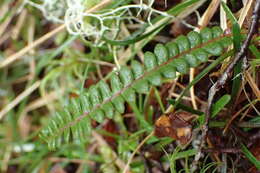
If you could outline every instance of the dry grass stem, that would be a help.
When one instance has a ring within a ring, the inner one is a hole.
[[[11,102],[5,107],[0,111],[0,121],[3,118],[6,113],[7,113],[16,106],[25,98],[28,96],[40,86],[40,81],[39,81],[35,82],[35,83],[25,90],[20,94]]]

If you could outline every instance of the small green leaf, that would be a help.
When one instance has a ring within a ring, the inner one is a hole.
[[[223,34],[223,30],[218,26],[215,26],[211,28],[211,29],[213,33],[213,38],[215,38],[221,36]]]
[[[111,102],[108,102],[102,106],[101,107],[104,112],[105,116],[111,119],[113,117],[114,113],[114,108]]]
[[[168,51],[165,46],[162,45],[162,44],[158,44],[155,46],[154,53],[155,54],[157,58],[157,62],[159,65],[167,61],[168,59]]]
[[[83,118],[80,124],[83,130],[83,135],[85,136],[89,134],[90,134],[92,128],[91,124],[91,120],[89,116],[87,116]]]
[[[208,58],[208,53],[204,50],[200,48],[201,49],[198,49],[192,52],[192,53],[196,58],[197,59],[201,62],[207,62]]]
[[[169,58],[171,58],[179,54],[179,49],[177,45],[174,41],[170,41],[172,42],[168,42],[166,45],[167,50],[168,49],[169,54]]]
[[[226,3],[222,1],[221,4],[224,10],[227,15],[227,17],[231,20],[233,24],[236,23],[237,23],[237,19],[235,17],[232,12],[226,4]]]
[[[232,45],[233,41],[232,42],[232,38],[228,37],[225,37],[221,39],[217,42],[219,43],[224,47],[228,47],[228,46]]]
[[[117,74],[113,74],[113,76],[112,74],[110,80],[110,84],[112,91],[113,95],[114,94],[121,90],[123,87],[123,86]]]
[[[161,79],[161,75],[156,73],[154,73],[148,76],[148,81],[153,85],[157,86],[161,85],[162,81]]]
[[[237,52],[239,51],[242,41],[242,37],[239,24],[238,23],[234,23],[232,28],[233,38],[233,42],[236,53]]]
[[[128,102],[135,102],[136,101],[135,92],[132,88],[128,88],[128,89],[124,91],[122,95],[123,95],[124,99]]]
[[[177,71],[181,73],[181,74],[185,74],[189,71],[188,70],[189,67],[187,63],[184,59],[180,58],[177,58],[179,59],[174,59],[172,63],[173,66],[176,67]]]
[[[190,49],[190,43],[187,37],[183,35],[179,36],[175,39],[175,41],[177,44],[180,52],[186,51],[186,50]]]
[[[256,46],[254,45],[250,45],[249,48],[250,50],[256,58],[256,59],[260,59],[260,52]]]
[[[187,36],[190,42],[191,48],[192,48],[200,44],[201,44],[202,40],[200,34],[199,33],[195,31],[192,31],[188,33]]]
[[[174,79],[176,76],[176,68],[169,65],[167,65],[162,69],[162,73],[164,77],[170,79]]]
[[[204,50],[210,54],[214,56],[218,56],[222,54],[223,50],[223,48],[221,44],[217,43],[211,43],[203,47]]]
[[[128,67],[125,66],[121,67],[119,74],[120,72],[120,78],[122,82],[125,87],[129,85],[133,80],[133,76],[132,72]]]
[[[224,108],[226,104],[228,104],[231,98],[230,95],[225,95],[221,97],[212,107],[212,111],[211,116],[214,117]]]
[[[212,39],[213,37],[211,29],[207,28],[203,28],[200,33],[202,38],[202,42],[204,43]]]
[[[138,93],[147,93],[149,90],[149,86],[148,81],[144,80],[143,81],[139,81],[134,84],[133,87]]]
[[[254,164],[257,169],[260,170],[260,161],[258,160],[257,159],[247,148],[243,143],[241,146],[242,151],[249,160],[250,162]]]
[[[156,59],[155,55],[151,52],[147,51],[144,55],[144,64],[147,70],[149,71],[156,67],[157,65]]]
[[[168,100],[170,104],[175,105],[177,110],[178,109],[179,109],[192,113],[192,114],[203,115],[204,113],[200,111],[193,109],[193,108],[180,103],[177,104],[179,105],[176,105],[174,104],[177,102],[175,100],[171,99]]]
[[[232,96],[231,105],[237,99],[237,95],[239,91],[241,86],[242,76],[239,74],[241,74],[243,69],[242,64],[242,60],[240,60],[236,65],[234,69],[233,77],[234,79],[232,85],[231,98]],[[234,20],[232,29],[233,37],[233,43],[235,51],[238,52],[240,49],[242,41],[242,37],[239,24],[235,21]]]
[[[136,79],[140,77],[144,74],[144,68],[143,67],[138,61],[134,60],[131,62],[131,65],[134,76],[135,80]]]
[[[89,99],[89,95],[84,93],[84,94],[81,95],[79,99],[80,99],[80,101],[83,112],[90,112],[90,111],[92,107],[91,103]]]
[[[93,113],[90,114],[90,117],[95,120],[99,123],[102,123],[104,120],[104,116],[105,118],[104,112],[100,109],[97,110]]]
[[[114,106],[119,113],[123,113],[125,111],[124,100],[122,97],[123,96],[117,96],[116,98],[112,99],[112,102]]]
[[[189,65],[191,67],[195,67],[199,65],[199,62],[193,54],[187,54],[183,56],[185,57],[184,58]]]
[[[97,87],[93,86],[91,86],[89,90],[90,98],[92,105],[95,106],[101,103],[102,101],[102,99]]]
[[[108,99],[110,96],[111,98],[111,91],[108,85],[105,81],[101,80],[100,80],[98,84],[97,84],[99,87],[103,100]]]

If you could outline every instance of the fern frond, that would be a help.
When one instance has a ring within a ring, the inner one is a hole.
[[[123,113],[125,109],[124,105],[125,101],[130,102],[135,102],[136,93],[146,93],[149,91],[149,87],[161,85],[162,77],[169,78],[176,78],[176,72],[183,74],[187,73],[189,68],[198,66],[199,64],[207,61],[210,56],[220,56],[225,48],[232,43],[231,35],[224,35],[220,27],[215,27],[211,28],[204,28],[200,33],[193,31],[187,34],[187,36],[180,36],[165,45],[159,44],[155,46],[154,52],[146,52],[144,56],[144,65],[135,60],[132,61],[130,66],[125,66],[112,74],[108,81],[101,80],[98,84],[89,88],[88,92],[81,95],[77,98],[71,100],[70,104],[61,111],[57,112],[55,116],[50,121],[49,125],[42,130],[40,135],[48,144],[51,149],[54,149],[64,143],[72,141],[80,141],[84,140],[86,135],[91,131],[91,127],[90,120],[93,119],[100,123],[106,118],[113,118],[114,112]]]

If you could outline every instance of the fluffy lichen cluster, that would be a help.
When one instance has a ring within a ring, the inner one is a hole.
[[[164,12],[152,8],[153,0],[148,0],[147,5],[141,0],[139,4],[125,5],[117,7],[113,9],[100,11],[98,12],[88,11],[92,7],[98,4],[102,0],[42,0],[42,3],[36,3],[30,0],[25,0],[23,5],[27,4],[32,6],[36,8],[41,11],[43,15],[46,19],[56,23],[64,23],[66,27],[68,32],[73,35],[78,35],[86,37],[91,40],[94,45],[100,45],[103,43],[101,38],[105,34],[109,35],[110,38],[117,36],[120,29],[120,24],[123,20],[127,20],[130,23],[137,23],[141,24],[148,23],[151,25],[151,14],[158,14],[162,16],[174,17]],[[140,15],[142,11],[146,11],[148,15],[141,20]]]

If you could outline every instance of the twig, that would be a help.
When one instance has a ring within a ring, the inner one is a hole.
[[[12,38],[15,40],[17,40],[21,31],[22,28],[25,23],[26,18],[28,14],[27,11],[28,10],[23,10],[19,16],[17,22],[15,26],[11,32],[12,32]]]
[[[138,151],[150,137],[154,135],[154,131],[152,132],[142,140],[142,141],[137,147],[131,155],[123,171],[123,173],[127,173],[130,172],[129,168],[130,164],[132,161],[135,155]]]
[[[35,82],[34,84],[24,91],[19,95],[10,103],[0,111],[0,121],[6,113],[7,113],[17,105],[21,102],[19,101],[21,101],[28,96],[39,87],[41,82],[39,81]]]
[[[205,11],[198,24],[201,27],[199,28],[203,28],[206,27],[209,22],[215,13],[214,13],[217,9],[220,3],[220,0],[212,0],[206,11]]]
[[[245,55],[247,51],[250,42],[255,32],[257,32],[258,19],[259,17],[260,0],[256,0],[255,7],[253,12],[251,25],[246,39],[241,47],[239,51],[236,55],[234,59],[214,85],[210,88],[209,92],[208,101],[208,105],[206,110],[205,121],[202,131],[202,138],[200,146],[198,153],[195,158],[195,159],[192,165],[196,167],[197,163],[200,158],[201,154],[201,151],[204,146],[205,142],[205,139],[207,135],[208,130],[208,126],[210,118],[211,107],[212,107],[214,97],[218,91],[222,88],[223,88],[227,81],[231,76],[233,70],[235,66]]]
[[[190,91],[191,102],[194,109],[197,110],[198,108],[196,100],[195,89],[194,91],[194,86],[195,85],[191,86]],[[193,68],[191,68],[190,71],[190,75],[188,76],[190,76],[189,80],[190,82],[194,80],[195,69]]]
[[[207,149],[202,149],[203,152],[212,153],[232,153],[236,154],[241,152],[242,151],[238,148],[209,148]]]
[[[247,78],[248,83],[252,89],[253,92],[257,98],[258,99],[260,99],[260,90],[252,77],[248,71],[246,71],[245,74],[246,80]]]
[[[63,157],[51,157],[47,159],[52,162],[70,162],[80,164],[94,164],[94,162],[92,161],[80,159],[71,159]]]

